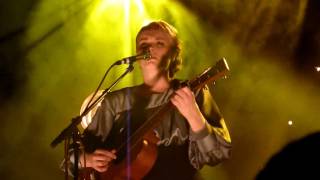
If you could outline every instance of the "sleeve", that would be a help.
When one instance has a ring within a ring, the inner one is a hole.
[[[206,87],[201,90],[198,94],[196,98],[197,102],[202,113],[206,120],[206,125],[203,129],[198,132],[193,132],[190,127],[189,150],[189,158],[192,165],[197,169],[201,169],[205,164],[213,166],[225,160],[230,158],[231,150],[231,139],[227,127],[221,114],[215,102],[210,93],[209,89]]]
[[[112,128],[114,122],[115,116],[115,112],[113,108],[113,106],[110,100],[110,99],[107,98],[102,101],[101,105],[97,110],[95,115],[93,116],[92,121],[85,130],[83,134],[83,138],[82,141],[84,148],[85,151],[90,153],[91,152],[98,148],[102,148],[103,146],[103,142],[105,141],[109,134]]]
[[[82,137],[82,143],[83,149],[82,147],[80,151],[84,152],[83,151],[91,153],[92,152],[96,149],[100,147],[103,147],[103,143],[106,138],[108,135],[113,125],[113,121],[115,114],[110,99],[107,99],[107,98],[102,101],[101,106],[99,106],[95,114],[92,119],[92,121],[85,130]],[[68,165],[68,174],[72,175],[73,177],[74,171],[74,157],[73,150],[72,147],[69,151],[69,160],[67,161]],[[60,167],[64,172],[65,166],[65,161],[64,159],[60,166]],[[83,168],[79,160],[79,169]]]

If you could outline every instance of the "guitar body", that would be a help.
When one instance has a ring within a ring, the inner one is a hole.
[[[86,168],[81,171],[80,176],[80,180],[129,180],[127,179],[134,180],[141,180],[152,168],[157,158],[158,153],[157,150],[157,145],[158,139],[153,131],[148,131],[145,135],[142,141],[132,148],[127,156],[119,162],[110,164],[111,165],[106,172],[100,173],[91,168]]]
[[[105,173],[100,173],[97,179],[100,180],[140,180],[150,171],[154,164],[157,158],[157,143],[158,139],[153,132],[148,132],[144,137],[143,141],[138,144],[135,148],[131,150],[130,154],[124,160],[117,164],[113,164]]]

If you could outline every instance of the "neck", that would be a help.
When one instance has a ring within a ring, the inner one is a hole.
[[[148,89],[152,92],[163,92],[170,88],[170,80],[167,74],[168,73],[154,73],[156,74],[152,74],[144,75],[143,77],[144,81],[144,85],[148,87]]]

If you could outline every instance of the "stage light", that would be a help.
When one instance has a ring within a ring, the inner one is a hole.
[[[293,121],[291,120],[289,120],[288,123],[289,126],[293,125]]]
[[[315,68],[317,72],[320,72],[320,66],[316,66]]]

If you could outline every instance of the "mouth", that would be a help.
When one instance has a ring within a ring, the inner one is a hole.
[[[153,60],[157,60],[157,58],[151,55],[146,59],[147,62]]]

